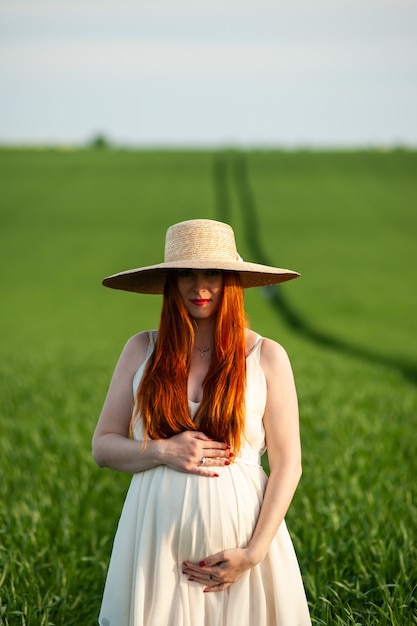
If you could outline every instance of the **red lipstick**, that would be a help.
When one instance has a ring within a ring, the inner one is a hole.
[[[209,302],[211,300],[207,299],[194,299],[190,301],[197,306],[203,306]]]

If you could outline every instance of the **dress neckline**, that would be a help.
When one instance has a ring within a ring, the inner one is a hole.
[[[262,342],[263,338],[259,333],[253,345],[247,353],[246,355],[246,359],[252,355]],[[194,406],[198,406],[202,403],[200,402],[196,402],[188,398],[188,402],[192,405]]]

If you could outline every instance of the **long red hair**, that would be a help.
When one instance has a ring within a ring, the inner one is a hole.
[[[209,369],[203,383],[203,398],[193,421],[190,416],[188,404],[187,385],[191,356],[194,345],[194,327],[178,288],[176,271],[169,271],[165,285],[159,330],[155,348],[148,361],[137,394],[131,427],[140,414],[142,420],[145,440],[167,438],[186,430],[200,430],[217,441],[228,442],[236,452],[240,447],[245,418],[246,360],[245,332],[246,320],[243,299],[243,293],[238,273],[223,271],[223,291],[216,318],[213,354]]]

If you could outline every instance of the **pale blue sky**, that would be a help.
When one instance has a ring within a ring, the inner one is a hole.
[[[293,146],[417,145],[417,0],[289,0],[285,2],[261,0],[197,0],[189,2],[174,0],[0,0],[0,143],[83,143],[98,132],[117,143],[137,145],[238,145]]]

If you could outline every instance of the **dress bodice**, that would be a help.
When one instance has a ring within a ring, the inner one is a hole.
[[[240,454],[234,461],[241,462],[251,465],[260,465],[260,459],[265,449],[265,432],[263,424],[263,417],[265,410],[267,393],[265,376],[260,364],[260,355],[263,338],[259,334],[254,345],[246,358],[246,375],[245,410],[245,430]],[[150,342],[145,360],[134,376],[133,383],[133,392],[135,396],[143,374],[146,363],[154,348],[157,331],[149,331]],[[133,427],[133,435],[135,439],[141,441],[143,437],[142,421],[138,418]],[[190,416],[193,418],[197,411],[199,403],[189,401]]]

